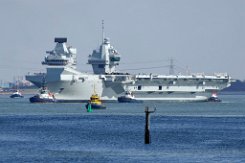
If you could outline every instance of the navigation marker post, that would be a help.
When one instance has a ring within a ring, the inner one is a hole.
[[[150,144],[150,136],[149,123],[150,125],[149,119],[149,115],[150,113],[154,113],[156,110],[156,109],[155,107],[153,111],[150,111],[148,106],[146,106],[145,111],[146,115],[145,124],[145,144]]]
[[[87,110],[87,112],[92,112],[92,110],[91,103],[89,102]]]

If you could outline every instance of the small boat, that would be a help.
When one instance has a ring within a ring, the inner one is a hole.
[[[37,94],[29,99],[31,103],[43,103],[54,102],[56,101],[54,96],[55,95],[51,93],[47,88],[48,87],[41,87],[43,88],[39,90],[39,94]]]
[[[217,93],[212,93],[211,97],[208,98],[208,102],[221,102],[222,100],[218,98]]]
[[[23,98],[24,97],[20,91],[18,90],[16,90],[11,96],[10,94],[10,98]]]
[[[128,91],[126,91],[124,96],[122,96],[118,97],[118,102],[125,103],[134,103],[141,102],[143,101],[136,100],[132,92]]]
[[[99,94],[94,93],[90,98],[90,99],[86,105],[86,108],[89,109],[89,108],[92,109],[106,109],[106,106],[103,105],[99,96],[97,95]]]

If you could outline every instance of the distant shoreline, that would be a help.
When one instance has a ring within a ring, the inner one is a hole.
[[[241,90],[242,91],[233,90],[235,91],[231,90],[222,90],[224,91],[219,91],[218,94],[223,95],[245,95],[245,91]],[[38,92],[38,88],[34,89],[18,89],[24,94],[37,94]],[[12,91],[4,91],[0,92],[0,95],[9,95],[13,93],[15,91],[10,90]]]
[[[30,89],[18,89],[24,94],[37,94],[38,90],[38,88],[32,89],[34,88]],[[1,90],[0,95],[9,95],[15,92],[12,90],[9,91],[2,91]]]

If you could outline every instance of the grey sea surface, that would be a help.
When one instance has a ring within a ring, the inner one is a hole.
[[[64,103],[30,104],[29,99],[30,95],[26,95],[24,99],[12,99],[7,95],[0,95],[0,162],[189,162],[245,162],[245,93],[220,95],[222,103],[202,102],[151,102],[130,104],[114,103],[105,103],[107,110],[94,110],[88,114],[85,108],[85,103]],[[156,112],[151,114],[150,122],[151,140],[151,144],[144,144],[145,113],[144,112],[146,105],[152,109],[156,107]]]

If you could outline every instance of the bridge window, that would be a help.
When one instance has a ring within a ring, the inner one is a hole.
[[[141,90],[142,88],[142,86],[140,84],[138,87],[138,90]]]
[[[160,90],[162,90],[162,86],[160,84],[159,89]]]

